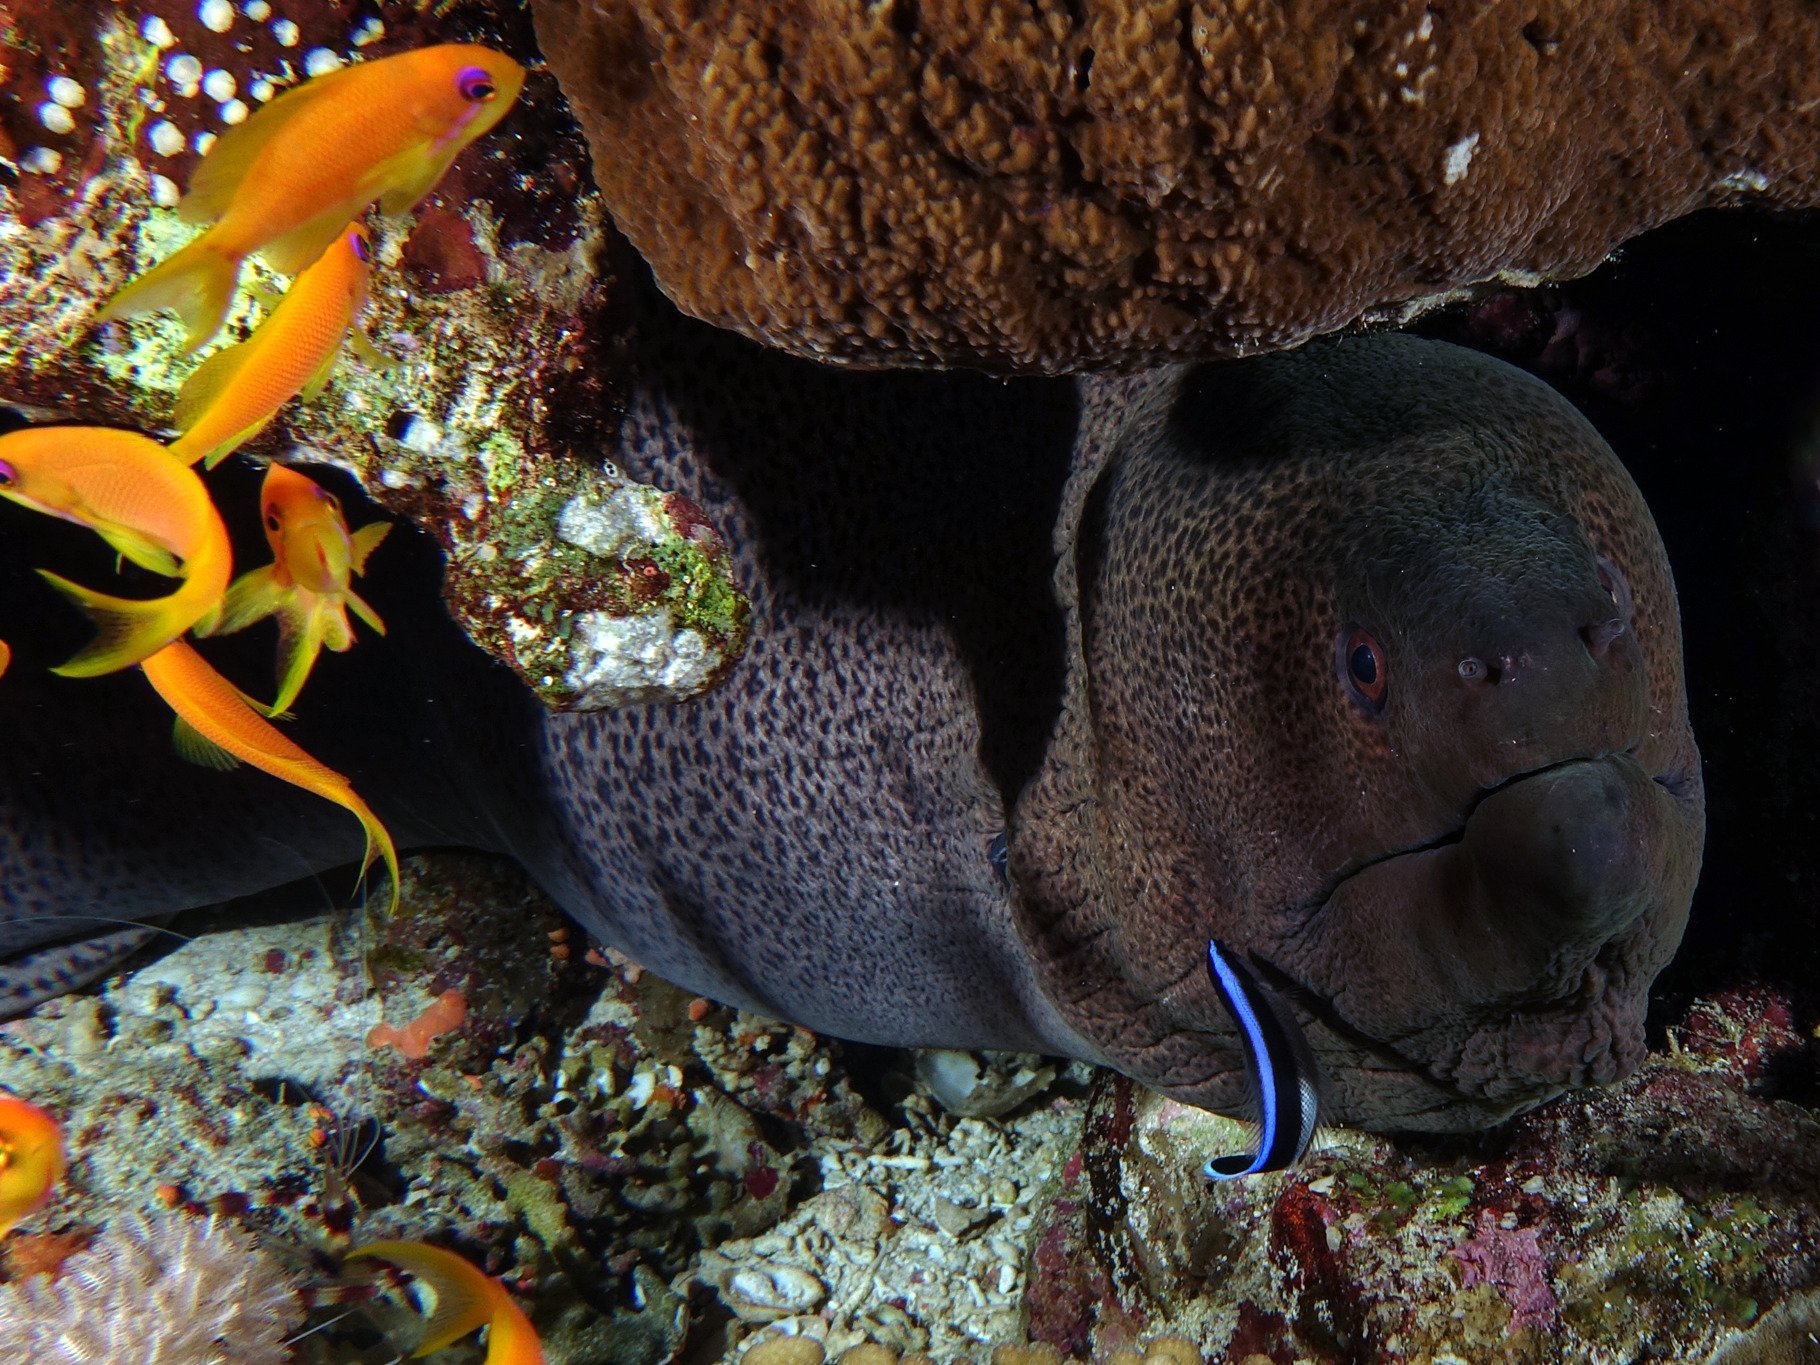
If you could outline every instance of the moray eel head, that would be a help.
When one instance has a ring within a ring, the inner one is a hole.
[[[1216,936],[1292,1000],[1324,1076],[1323,1116],[1375,1128],[1468,1129],[1488,1125],[1570,1088],[1614,1082],[1640,1063],[1647,987],[1678,946],[1699,865],[1704,819],[1697,753],[1687,725],[1673,584],[1653,523],[1629,477],[1590,426],[1545,386],[1497,362],[1436,343],[1389,337],[1323,343],[1294,354],[1178,372],[1136,402],[1080,507],[1074,543],[1078,667],[1051,764],[1024,795],[1012,857],[1022,924],[1057,1007],[1114,1065],[1186,1101],[1243,1111],[1242,1056],[1199,960]]]

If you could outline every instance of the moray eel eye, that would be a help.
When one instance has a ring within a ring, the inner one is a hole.
[[[1373,636],[1361,628],[1352,627],[1343,630],[1341,637],[1340,661],[1342,678],[1352,696],[1369,712],[1374,715],[1382,710],[1387,688],[1387,663],[1381,646]]]
[[[491,101],[497,93],[495,85],[490,75],[483,68],[471,67],[461,71],[457,78],[457,89],[461,97],[469,102],[480,103]]]

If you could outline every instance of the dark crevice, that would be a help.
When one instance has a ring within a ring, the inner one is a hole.
[[[1061,194],[1075,195],[1087,191],[1089,186],[1084,174],[1084,168],[1079,154],[1068,134],[1066,121],[1055,144],[1057,150],[1059,187]]]

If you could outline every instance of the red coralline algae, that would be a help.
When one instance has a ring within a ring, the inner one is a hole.
[[[1807,1043],[1795,1025],[1794,1008],[1786,993],[1753,984],[1696,1001],[1674,1035],[1681,1050],[1731,1078],[1746,1082],[1759,1080],[1780,1058],[1800,1052]]]
[[[443,992],[430,1006],[400,1030],[383,1023],[370,1030],[365,1040],[368,1046],[376,1049],[391,1045],[405,1058],[418,1061],[427,1055],[429,1045],[434,1039],[459,1027],[467,1016],[467,1001],[459,991],[451,989]]]
[[[1494,1286],[1513,1311],[1507,1334],[1513,1334],[1528,1326],[1550,1333],[1559,1327],[1559,1306],[1549,1278],[1550,1261],[1540,1244],[1541,1230],[1535,1227],[1512,1229],[1501,1226],[1497,1213],[1487,1210],[1480,1213],[1476,1235],[1451,1252],[1464,1268],[1464,1287],[1485,1283]]]
[[[1372,1358],[1360,1286],[1346,1264],[1344,1252],[1329,1237],[1329,1226],[1335,1212],[1327,1199],[1299,1181],[1287,1183],[1270,1212],[1270,1244],[1273,1258],[1283,1271],[1297,1306],[1294,1318],[1299,1337],[1334,1355],[1347,1360]]]

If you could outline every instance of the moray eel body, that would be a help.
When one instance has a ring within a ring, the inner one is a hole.
[[[884,1044],[1042,1050],[1106,1062],[1187,1101],[1236,1112],[1247,1105],[1243,1047],[1204,967],[1210,937],[1243,955],[1293,1007],[1326,1080],[1323,1118],[1383,1128],[1465,1129],[1487,1125],[1568,1088],[1618,1079],[1641,1059],[1644,995],[1678,943],[1699,863],[1704,817],[1697,754],[1686,722],[1673,584],[1647,509],[1617,461],[1582,418],[1538,381],[1471,352],[1396,336],[1323,342],[1289,355],[1114,380],[1002,382],[967,375],[836,375],[677,320],[653,332],[651,363],[611,457],[633,475],[693,497],[726,534],[755,605],[754,645],[725,686],[695,703],[549,716],[434,611],[435,563],[420,541],[371,586],[392,633],[326,671],[300,709],[297,740],[348,774],[404,844],[465,844],[511,853],[591,932],[688,989],[836,1035]],[[37,713],[39,739],[0,754],[1,948],[39,954],[83,913],[136,919],[255,890],[359,856],[338,815],[245,773],[199,773],[169,758],[155,703],[129,678],[70,684],[18,661],[4,680],[8,708]],[[17,648],[35,624],[12,615],[0,631]],[[70,636],[38,621],[47,657]]]

